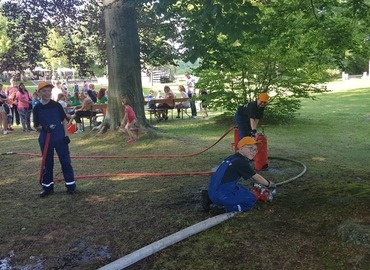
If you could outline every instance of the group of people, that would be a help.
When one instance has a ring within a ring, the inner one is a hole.
[[[31,126],[31,116],[33,107],[37,102],[37,98],[30,93],[22,82],[17,85],[16,81],[13,77],[10,81],[10,85],[3,89],[4,85],[0,82],[0,123],[2,131],[1,133],[5,135],[13,131],[14,120],[17,125],[21,124],[24,132],[35,131]]]
[[[17,82],[15,78],[10,78],[10,85],[5,88],[0,82],[0,129],[4,135],[5,135],[14,131],[13,126],[15,121],[15,125],[21,125],[24,132],[36,131],[31,126],[31,117],[33,112],[33,108],[40,102],[39,92],[37,91],[31,94],[22,81],[17,86]],[[90,116],[90,112],[85,112],[90,104],[98,103],[99,104],[107,103],[107,89],[101,88],[98,93],[94,89],[94,84],[87,84],[85,80],[81,93],[79,92],[77,83],[75,85],[73,93],[69,92],[67,86],[58,81],[52,86],[51,99],[61,104],[66,113],[67,117],[70,122],[75,119],[78,127],[77,131],[82,132],[81,118],[88,113]],[[77,108],[76,110],[72,108]]]
[[[154,90],[150,90],[148,95],[145,98],[148,103],[148,109],[161,109],[156,112],[156,116],[158,120],[158,122],[164,120],[168,120],[168,109],[177,109],[177,114],[176,118],[180,118],[180,114],[182,109],[191,108],[191,118],[197,118],[197,110],[195,101],[196,93],[195,83],[198,82],[196,78],[190,75],[190,73],[185,73],[186,81],[186,89],[184,85],[178,85],[178,91],[182,98],[189,99],[184,101],[173,103],[175,102],[166,102],[155,104],[150,102],[151,99],[164,99],[169,100],[177,98],[169,86],[164,86],[164,95],[160,89],[156,96]],[[200,108],[204,113],[204,117],[208,117],[208,103],[207,98],[203,97],[208,94],[207,90],[198,91],[200,96],[202,96],[201,101]]]
[[[81,93],[75,86],[73,95],[65,94],[62,89],[58,88],[57,89],[53,88],[52,93],[52,97],[54,97],[54,91],[57,95],[57,100],[62,106],[66,113],[69,125],[74,121],[76,122],[76,129],[75,133],[83,132],[83,127],[82,118],[87,116],[96,115],[97,113],[96,111],[90,112],[90,106],[94,104],[106,104],[108,100],[107,95],[107,88],[101,88],[97,93],[95,90],[95,85],[91,83],[87,85],[85,83]],[[58,86],[59,81],[56,85]]]
[[[177,118],[181,118],[180,117],[181,108],[190,108],[190,101],[185,101],[174,103],[172,100],[176,98],[175,94],[173,92],[169,86],[164,86],[164,96],[160,89],[156,96],[154,90],[150,90],[148,95],[145,98],[148,103],[148,109],[160,109],[155,112],[157,120],[158,121],[168,120],[168,109],[172,109],[177,108],[178,113]],[[188,96],[183,85],[179,85],[178,88],[182,98],[188,98]],[[150,101],[155,98],[156,99],[164,99],[164,103],[155,104]]]

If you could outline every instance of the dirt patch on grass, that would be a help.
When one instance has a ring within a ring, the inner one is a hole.
[[[348,221],[343,224],[339,226],[338,231],[339,235],[346,241],[355,245],[362,246],[370,249],[370,220],[363,220],[359,223],[354,221]]]

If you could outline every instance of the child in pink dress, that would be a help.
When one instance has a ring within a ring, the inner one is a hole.
[[[132,142],[136,141],[136,139],[138,132],[138,128],[135,127],[135,124],[137,121],[136,115],[134,111],[129,102],[127,97],[123,97],[122,100],[122,104],[124,107],[124,118],[123,118],[121,126],[125,129],[129,136],[129,140],[126,142]]]

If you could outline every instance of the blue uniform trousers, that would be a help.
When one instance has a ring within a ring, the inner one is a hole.
[[[235,120],[237,124],[239,135],[239,139],[240,141],[243,137],[250,136],[251,136],[251,131],[250,123],[248,122],[242,121],[240,116],[237,111],[235,114]]]
[[[233,181],[225,183],[221,183],[223,175],[228,167],[236,158],[228,160],[228,159],[223,161],[215,173],[211,176],[211,180],[208,189],[208,194],[212,202],[216,204],[223,205],[226,212],[231,212],[238,211],[236,212],[246,211],[250,210],[256,203],[256,199],[255,195],[242,185],[236,182],[240,179],[238,178]]]
[[[76,186],[74,178],[74,172],[72,167],[71,162],[68,144],[64,140],[64,131],[62,134],[59,129],[64,127],[61,124],[51,131],[49,144],[42,176],[42,185],[43,189],[53,188],[54,182],[53,183],[54,153],[54,148],[59,158],[65,182],[65,184],[68,189],[74,190]],[[46,132],[41,132],[39,138],[39,143],[42,154],[44,149],[46,136]]]

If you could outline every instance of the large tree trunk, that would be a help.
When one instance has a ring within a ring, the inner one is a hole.
[[[109,98],[108,112],[106,120],[109,124],[111,129],[117,129],[121,122],[123,115],[123,108],[121,104],[122,96],[127,96],[130,100],[139,122],[142,125],[146,125],[143,101],[144,102],[141,78],[140,51],[137,23],[137,17],[135,6],[131,4],[127,4],[125,0],[103,0],[106,35],[107,54],[108,66],[108,100]]]

